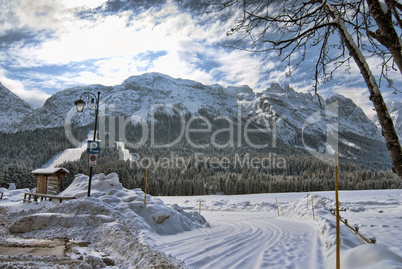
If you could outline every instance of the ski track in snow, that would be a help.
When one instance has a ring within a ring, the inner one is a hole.
[[[245,213],[219,211],[204,211],[203,215],[208,219],[214,219],[210,222],[211,228],[207,229],[201,229],[174,235],[162,236],[153,242],[154,246],[167,254],[184,261],[188,267],[193,268],[323,268],[323,260],[319,244],[318,232],[314,226],[304,222],[292,221],[276,217],[268,213],[263,217],[260,212]]]

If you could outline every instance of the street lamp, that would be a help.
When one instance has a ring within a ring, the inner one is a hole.
[[[76,106],[77,112],[83,112],[85,106],[89,107],[88,108],[88,109],[95,110],[95,125],[94,130],[93,141],[97,140],[96,139],[96,133],[98,117],[99,100],[100,96],[100,92],[97,92],[97,96],[96,97],[93,93],[87,92],[85,92],[81,94],[80,99],[74,102]],[[93,168],[90,164],[89,179],[88,186],[87,197],[90,197],[91,185],[92,176],[93,170],[92,171]],[[87,102],[83,101],[87,99]]]
[[[80,99],[74,102],[76,106],[77,110],[77,112],[83,112],[83,110],[86,104],[82,99]]]

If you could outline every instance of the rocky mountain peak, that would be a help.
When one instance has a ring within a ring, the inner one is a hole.
[[[27,103],[13,93],[2,84],[0,83],[0,132],[12,132],[16,129],[15,125],[23,119],[28,116],[32,113],[34,109]]]
[[[262,92],[265,94],[278,94],[295,93],[294,89],[289,86],[291,85],[286,85],[282,88],[279,84],[280,83],[273,82],[275,83],[271,83],[270,87],[269,87]]]

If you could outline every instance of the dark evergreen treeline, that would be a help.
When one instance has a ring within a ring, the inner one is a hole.
[[[38,129],[33,131],[15,132],[17,133],[8,134],[0,133],[0,139],[1,143],[0,148],[0,170],[4,170],[8,164],[16,164],[31,168],[40,168],[44,163],[64,149],[73,147],[66,136],[64,128],[50,128],[48,129]],[[85,138],[89,129],[85,128],[75,128],[74,136],[82,142]]]
[[[159,168],[152,166],[148,167],[148,192],[153,196],[170,195],[186,196],[190,195],[229,194],[267,193],[282,192],[302,192],[334,190],[334,168],[308,155],[297,155],[281,156],[277,155],[276,158],[285,160],[286,166],[272,166],[263,168],[251,165],[240,168],[232,164],[226,168],[218,167],[200,162],[196,163],[195,159],[191,157],[186,166]],[[389,170],[385,171],[377,171],[363,168],[355,164],[340,161],[340,174],[339,189],[344,190],[379,189],[402,188],[402,181]],[[111,148],[105,148],[99,156],[99,161],[94,172],[107,174],[113,172],[117,173],[123,186],[128,189],[139,188],[145,189],[145,169],[139,161],[132,163],[126,161],[118,160],[118,151]],[[63,180],[63,189],[72,182],[74,174],[81,173],[88,174],[88,154],[84,153],[80,161],[63,164],[70,172]],[[204,155],[205,158],[232,159],[234,156]],[[250,158],[264,158],[260,155],[254,155]]]
[[[51,128],[47,129],[39,129],[32,131],[19,132],[8,134],[0,133],[0,139],[1,143],[0,148],[0,186],[6,186],[5,183],[16,183],[17,188],[27,187],[31,188],[36,186],[36,179],[29,173],[33,170],[39,168],[50,159],[65,149],[73,147],[66,136],[64,128]],[[74,128],[74,137],[80,141],[84,140],[88,132],[89,128]]]
[[[302,149],[281,143],[279,139],[273,143],[273,136],[268,133],[250,133],[250,141],[254,144],[269,143],[270,147],[261,149],[248,146],[245,140],[240,140],[242,147],[218,147],[214,146],[196,149],[185,140],[167,148],[156,148],[150,146],[150,139],[141,147],[129,150],[136,157],[133,162],[124,161],[113,143],[123,136],[116,131],[113,138],[103,133],[102,143],[103,147],[99,156],[94,173],[106,173],[117,172],[124,188],[144,188],[146,167],[148,171],[148,191],[153,195],[179,195],[236,194],[282,192],[298,192],[334,190],[334,168],[315,158]],[[2,144],[0,154],[0,182],[15,182],[18,188],[35,187],[36,181],[30,172],[34,169],[41,167],[44,163],[61,151],[72,146],[66,137],[63,127],[12,134],[0,134]],[[340,171],[340,190],[402,188],[402,181],[389,170],[386,147],[367,141],[367,147],[359,150],[354,147],[341,146]],[[162,114],[157,117],[159,124],[155,129],[156,144],[165,144],[175,140],[180,132],[179,120]],[[88,174],[88,154],[84,153],[79,161],[66,163],[61,166],[71,171],[62,181],[62,190],[72,182],[75,174],[81,173]],[[141,127],[128,124],[123,137],[133,144],[141,140]],[[211,134],[195,133],[188,137],[195,145],[211,144]],[[91,127],[73,128],[75,139],[84,140]],[[223,145],[229,141],[228,133],[223,132],[213,138],[215,143]],[[229,126],[223,120],[217,125],[212,126],[212,131]],[[193,128],[202,127],[202,122],[194,122]],[[355,156],[355,159],[344,158],[348,152]],[[351,142],[355,138],[351,137],[340,137]],[[237,146],[237,132],[233,138]],[[378,152],[375,157],[372,152]]]
[[[4,183],[15,183],[17,188],[28,188],[32,189],[32,188],[36,187],[36,178],[31,174],[32,170],[32,169],[23,165],[15,164],[9,164],[4,169],[2,174],[0,174],[0,187],[5,186],[3,187],[7,187],[9,186]]]

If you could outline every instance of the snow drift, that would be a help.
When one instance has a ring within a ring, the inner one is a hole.
[[[101,174],[95,175],[92,180],[91,197],[86,197],[88,182],[88,177],[81,174],[77,175],[73,182],[66,190],[58,195],[63,196],[72,196],[76,199],[61,203],[44,201],[36,205],[23,205],[31,208],[27,211],[18,211],[14,213],[15,222],[10,226],[9,231],[22,237],[39,238],[66,238],[91,242],[94,249],[99,249],[117,258],[119,265],[131,267],[174,266],[181,264],[174,260],[142,243],[144,239],[152,240],[154,234],[167,235],[209,226],[206,220],[196,212],[186,212],[176,204],[169,208],[161,200],[148,195],[144,205],[144,193],[141,189],[129,190],[124,188],[120,182],[116,173],[112,173],[108,175]]]

